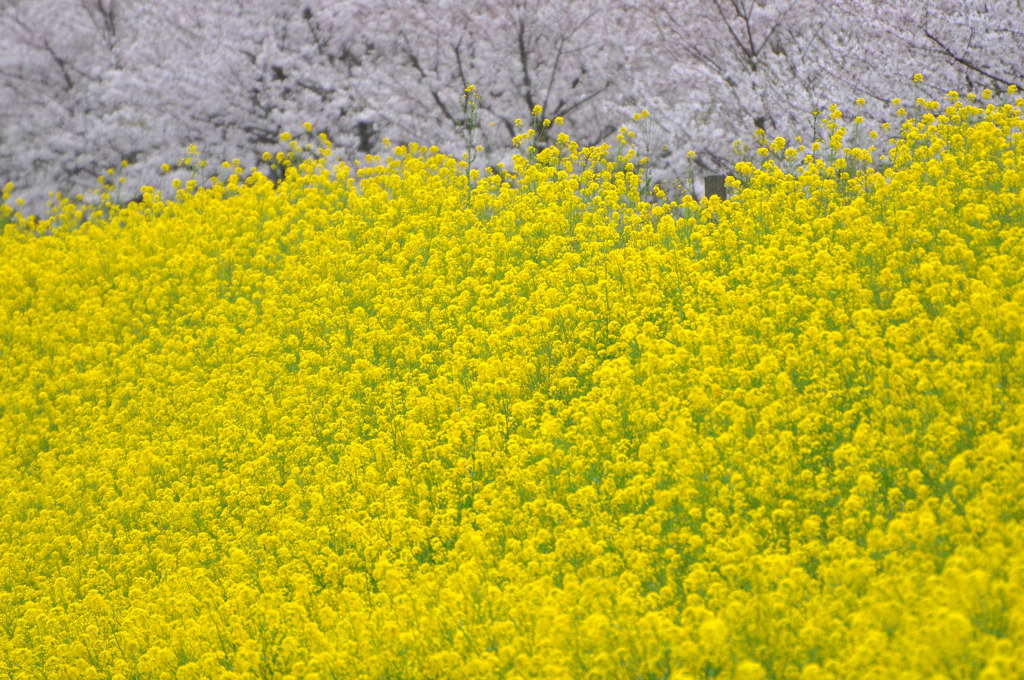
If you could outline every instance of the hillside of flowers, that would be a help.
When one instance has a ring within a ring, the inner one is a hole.
[[[350,165],[294,140],[280,181],[238,171],[225,180],[186,182],[168,196],[148,189],[137,203],[64,203],[45,221],[0,212],[0,678],[608,678],[641,679],[1010,678],[1024,672],[1024,102],[950,95],[945,102],[893,103],[903,131],[886,150],[854,146],[838,109],[826,114],[822,141],[764,140],[753,161],[739,164],[729,199],[670,200],[648,183],[635,152],[579,148],[564,135],[540,153],[525,144],[513,167],[484,170],[413,144]]]

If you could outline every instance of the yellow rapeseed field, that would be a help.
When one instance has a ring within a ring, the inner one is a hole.
[[[711,678],[747,680],[774,678],[1013,678],[1024,672],[1024,101],[949,96],[945,103],[918,101],[889,151],[847,146],[839,110],[827,114],[826,138],[807,148],[767,139],[752,162],[739,165],[730,200],[670,201],[645,188],[642,158],[576,146],[567,137],[492,174],[414,144],[349,166],[335,162],[326,143],[306,154],[296,141],[282,182],[258,175],[184,184],[173,199],[151,190],[128,207],[66,203],[47,221],[0,214],[0,678]]]

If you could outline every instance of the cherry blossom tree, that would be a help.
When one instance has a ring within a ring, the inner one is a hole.
[[[643,14],[650,34],[656,37],[652,49],[638,50],[629,64],[638,99],[651,109],[660,140],[670,147],[664,158],[679,173],[680,150],[694,150],[701,170],[724,170],[729,163],[731,147],[739,131],[798,129],[811,111],[839,93],[828,75],[828,61],[823,54],[833,36],[827,10],[821,3],[806,1],[755,2],[751,0],[708,0],[698,3],[686,0],[659,0],[650,3],[638,2],[636,10]]]
[[[299,132],[306,121],[330,138],[341,158],[381,152],[384,140],[433,144],[456,156],[483,147],[477,165],[509,159],[513,137],[533,126],[538,147],[550,143],[543,119],[565,118],[565,131],[585,145],[613,143],[618,129],[642,108],[649,111],[636,142],[650,157],[656,178],[667,182],[689,174],[688,151],[696,154],[696,173],[727,172],[737,159],[731,152],[736,139],[750,140],[756,128],[772,136],[814,138],[817,119],[811,113],[835,103],[849,113],[856,98],[866,127],[876,127],[892,115],[892,97],[940,96],[950,89],[1003,91],[1024,81],[1024,11],[1020,0],[919,0],[907,3],[865,0],[823,3],[807,0],[328,0],[0,0],[0,184],[11,180],[32,211],[40,211],[48,191],[78,192],[95,185],[96,176],[125,161],[126,199],[141,185],[168,186],[160,165],[181,159],[192,142],[211,161],[239,159],[245,168],[262,164],[261,153],[278,150],[281,132]],[[465,91],[475,85],[475,109],[466,108]]]
[[[157,182],[161,164],[181,158],[189,144],[196,143],[204,156],[219,159],[239,158],[248,165],[255,164],[261,151],[275,146],[283,129],[296,130],[307,120],[341,143],[351,141],[344,122],[352,102],[351,71],[359,59],[335,28],[349,24],[333,9],[329,25],[314,20],[311,5],[295,1],[223,0],[208,2],[153,3],[133,0],[21,0],[6,4],[0,18],[0,86],[6,106],[0,106],[0,175],[36,190],[26,192],[37,208],[46,189],[79,190],[94,185],[96,176],[125,160],[135,185]]]
[[[565,0],[451,0],[440,3],[423,0],[384,0],[374,15],[378,35],[386,36],[362,71],[365,96],[375,116],[374,127],[398,141],[436,139],[442,147],[456,140],[466,141],[468,122],[460,103],[467,86],[475,86],[481,128],[479,140],[491,153],[506,150],[514,137],[533,125],[538,148],[547,144],[549,128],[533,118],[534,108],[540,106],[546,119],[565,118],[568,132],[584,145],[599,144],[615,134],[624,119],[621,109],[627,95],[620,76],[627,62],[627,47],[635,18],[621,3],[605,0],[582,3]]]
[[[67,0],[44,3],[27,0],[5,4],[0,27],[0,97],[5,104],[0,109],[0,164],[8,178],[35,184],[64,180],[79,181],[86,177],[93,178],[115,160],[135,161],[148,148],[160,147],[164,140],[143,127],[135,127],[142,111],[129,99],[110,96],[123,86],[122,77],[129,70],[146,68],[147,64],[138,52],[132,24],[112,2]]]
[[[769,139],[780,135],[791,141],[798,137],[809,143],[821,133],[820,117],[833,102],[847,113],[847,121],[857,116],[864,118],[863,128],[879,128],[893,117],[892,98],[940,97],[950,90],[979,91],[989,87],[997,93],[1024,81],[1024,4],[1019,0],[923,0],[905,3],[871,0],[821,3],[815,0],[637,0],[633,9],[645,19],[640,32],[649,36],[647,46],[632,53],[628,62],[632,95],[653,113],[655,147],[666,149],[656,157],[659,179],[686,176],[684,152],[694,151],[698,174],[729,171],[737,158],[732,152],[734,139],[749,139],[756,129],[764,130]],[[924,74],[924,79],[916,83],[915,74]]]
[[[931,0],[927,2],[893,3],[880,0],[863,0],[841,8],[847,15],[871,17],[864,27],[868,38],[864,43],[870,54],[884,61],[884,72],[906,78],[918,73],[925,75],[925,85],[938,94],[949,90],[980,91],[987,88],[998,94],[1013,85],[1020,87],[1024,77],[1024,0]]]

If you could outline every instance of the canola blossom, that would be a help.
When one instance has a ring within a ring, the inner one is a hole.
[[[352,166],[333,162],[328,148],[290,165],[277,184],[260,175],[183,188],[170,200],[151,190],[128,207],[65,205],[39,223],[0,207],[0,676],[14,678],[723,678],[1006,678],[1024,675],[1024,104],[957,100],[923,102],[886,153],[846,145],[837,110],[816,155],[778,140],[761,146],[761,165],[740,164],[731,199],[665,201],[645,187],[640,158],[578,147],[566,138],[491,175],[414,144]]]

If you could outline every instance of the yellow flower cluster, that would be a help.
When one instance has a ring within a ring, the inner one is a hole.
[[[748,165],[732,199],[653,204],[643,200],[638,160],[559,141],[497,177],[413,144],[350,167],[320,155],[289,166],[277,184],[259,175],[182,188],[171,201],[150,190],[129,207],[67,208],[40,226],[5,213],[0,246],[0,675],[12,678],[846,678],[1010,678],[1024,674],[1024,125],[1019,102],[982,108],[960,102],[906,123],[884,171],[873,171],[868,150],[840,148],[834,162],[809,157],[794,171]],[[790,159],[778,140],[765,148]]]

